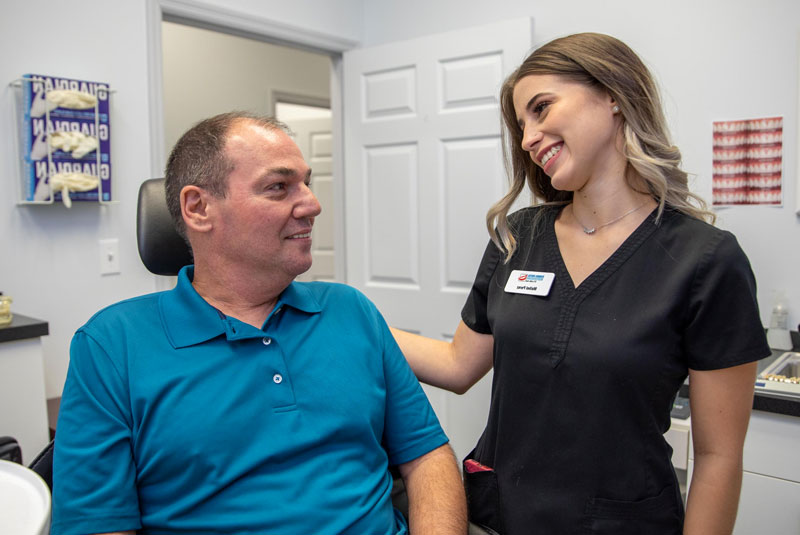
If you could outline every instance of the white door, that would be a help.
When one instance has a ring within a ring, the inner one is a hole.
[[[322,212],[316,219],[312,232],[312,253],[313,261],[311,269],[297,278],[297,280],[304,281],[318,280],[335,281],[334,264],[334,219],[335,211],[332,166],[332,123],[330,118],[315,118],[313,119],[294,119],[285,121],[294,133],[294,138],[312,171],[311,188],[321,204]]]
[[[484,224],[486,211],[506,190],[500,134],[499,92],[502,81],[525,57],[532,45],[532,19],[524,18],[346,52],[344,56],[345,208],[347,280],[374,301],[392,326],[440,339],[451,339],[489,236]],[[489,402],[490,378],[485,378],[462,398],[430,387],[425,389],[459,457],[470,451],[485,426]]]

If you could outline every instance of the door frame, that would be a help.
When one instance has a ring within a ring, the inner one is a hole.
[[[330,109],[331,109],[331,100],[312,96],[289,92],[276,90],[272,90],[270,96],[270,106],[273,115],[276,115],[276,104],[283,103]]]
[[[342,53],[358,46],[359,42],[264,18],[255,17],[223,7],[213,6],[192,0],[146,0],[146,19],[148,50],[148,80],[150,143],[150,176],[141,179],[162,177],[166,159],[164,144],[163,68],[161,25],[162,21],[174,22],[233,35],[328,55],[331,59],[330,86],[330,108],[332,113],[334,196],[336,215],[334,248],[342,253],[336,256],[335,267],[337,281],[346,281],[344,211],[344,173],[342,99],[343,80],[342,63]],[[163,282],[165,278],[156,276],[156,290],[166,289]]]

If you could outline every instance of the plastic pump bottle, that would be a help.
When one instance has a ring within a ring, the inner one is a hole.
[[[792,350],[791,336],[788,327],[788,308],[785,303],[785,298],[781,295],[776,300],[772,310],[770,325],[767,332],[767,338],[769,346],[774,349],[783,350]]]

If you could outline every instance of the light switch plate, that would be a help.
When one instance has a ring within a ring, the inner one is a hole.
[[[119,251],[119,243],[118,239],[105,239],[99,240],[100,252],[100,271],[101,275],[120,274]]]

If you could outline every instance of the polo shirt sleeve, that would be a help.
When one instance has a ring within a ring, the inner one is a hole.
[[[491,327],[489,323],[487,308],[487,298],[490,284],[493,278],[496,268],[503,258],[500,251],[490,239],[486,248],[472,287],[461,313],[462,320],[473,331],[483,334],[492,334]]]
[[[756,294],[756,282],[749,262],[734,236],[730,232],[720,231],[709,244],[706,252],[700,259],[692,286],[687,314],[687,327],[685,331],[684,348],[689,368],[696,370],[709,370],[725,368],[761,359],[771,354],[760,318]]]
[[[101,345],[84,330],[79,330],[73,338],[70,350],[70,363],[61,402],[54,453],[52,535],[66,535],[133,530],[141,529],[134,463],[131,451],[131,417],[126,382],[123,375]]]
[[[390,465],[397,465],[412,461],[448,442],[448,438],[445,434],[419,382],[414,375],[405,358],[396,343],[387,325],[379,312],[375,310],[379,325],[380,335],[383,345],[383,354],[384,376],[386,388],[386,401],[383,440],[388,456]]]

